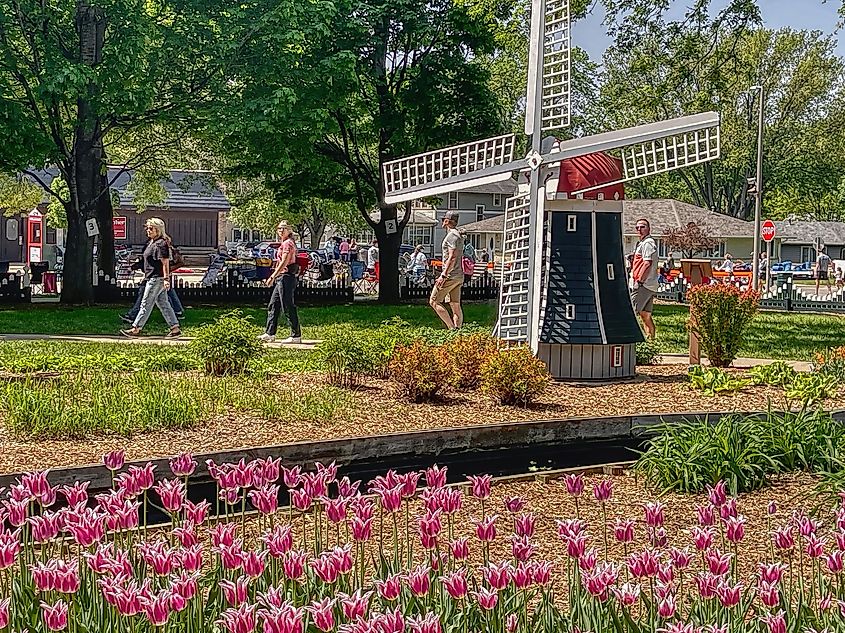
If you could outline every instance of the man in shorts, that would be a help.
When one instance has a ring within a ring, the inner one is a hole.
[[[633,255],[629,285],[631,299],[634,310],[640,317],[646,330],[646,334],[649,339],[654,339],[656,332],[655,324],[652,317],[654,296],[658,289],[658,264],[657,257],[658,251],[656,242],[650,234],[650,224],[647,219],[642,218],[636,221],[636,229],[640,239],[637,244]]]
[[[431,294],[429,303],[448,329],[460,328],[463,322],[463,315],[460,303],[462,286],[464,281],[464,275],[461,263],[464,247],[464,238],[457,229],[458,212],[446,211],[443,220],[443,227],[447,232],[442,244],[441,255],[443,259],[442,273],[436,280]],[[445,307],[444,300],[448,302],[451,313]]]
[[[820,296],[820,283],[824,280],[827,286],[828,295],[832,294],[832,282],[830,270],[833,266],[831,258],[827,255],[825,246],[820,246],[814,268],[815,286],[816,295]]]

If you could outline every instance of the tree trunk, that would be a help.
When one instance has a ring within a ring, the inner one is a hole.
[[[399,284],[399,260],[401,241],[401,230],[391,234],[386,233],[384,221],[380,221],[373,229],[378,240],[379,254],[379,304],[398,304],[400,299]]]
[[[77,118],[74,134],[72,157],[65,166],[65,171],[69,176],[68,186],[70,197],[66,210],[68,219],[68,235],[63,277],[62,303],[89,304],[94,301],[93,274],[93,238],[88,237],[85,222],[92,218],[98,219],[101,242],[101,253],[107,246],[112,252],[103,258],[113,267],[113,239],[110,235],[103,238],[104,231],[112,231],[112,221],[110,215],[104,223],[100,217],[111,204],[107,187],[107,174],[100,118],[93,105],[98,88],[92,80],[88,85],[86,94],[77,99]],[[106,22],[102,9],[91,6],[87,0],[79,0],[76,10],[76,27],[80,44],[80,61],[84,64],[93,67],[101,62]]]
[[[114,277],[115,271],[114,238],[113,222],[114,214],[111,195],[108,185],[108,176],[105,172],[101,175],[100,192],[100,197],[97,201],[96,208],[96,215],[100,231],[98,253],[98,270],[103,271],[110,279]],[[107,162],[104,154],[102,164],[106,168]]]

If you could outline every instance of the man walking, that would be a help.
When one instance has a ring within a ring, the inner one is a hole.
[[[298,280],[299,269],[296,263],[297,248],[293,238],[292,227],[286,222],[280,222],[277,227],[277,234],[281,244],[277,250],[274,269],[269,278],[265,281],[266,285],[273,288],[268,306],[268,315],[265,333],[258,337],[262,342],[271,342],[275,340],[280,313],[283,311],[290,324],[291,336],[280,342],[284,344],[301,343],[301,332],[297,308],[295,304],[294,295]]]
[[[463,315],[460,303],[461,297],[461,288],[464,281],[464,275],[461,263],[464,247],[464,238],[457,229],[458,212],[446,211],[443,220],[443,227],[447,233],[442,243],[441,254],[443,260],[442,273],[435,282],[430,298],[430,305],[449,330],[459,328],[463,325]],[[448,302],[451,313],[443,304],[444,300]]]
[[[825,246],[819,246],[815,267],[814,276],[816,281],[815,288],[815,293],[817,297],[820,295],[820,281],[825,280],[828,290],[828,295],[832,294],[832,280],[830,274],[830,270],[832,267],[832,261],[826,252]]]
[[[654,339],[656,330],[652,315],[653,309],[653,299],[658,289],[657,243],[650,234],[650,224],[647,219],[642,218],[636,221],[636,230],[639,237],[633,256],[629,286],[631,299],[634,310],[640,317],[646,330],[646,334],[649,339]]]

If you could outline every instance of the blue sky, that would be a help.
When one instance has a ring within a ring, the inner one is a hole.
[[[825,3],[821,0],[758,0],[765,26],[769,28],[789,27],[798,30],[819,30],[830,34],[834,33],[838,20],[837,9],[840,5],[839,0],[829,0]],[[599,61],[605,49],[610,42],[602,23],[604,12],[601,2],[597,2],[593,12],[584,20],[577,22],[573,25],[573,43],[586,50],[594,60]],[[672,17],[680,17],[690,4],[689,0],[674,0],[671,12]],[[845,32],[841,31],[834,34],[838,41],[838,54],[845,57]],[[727,4],[724,0],[715,0],[714,7],[721,8]]]

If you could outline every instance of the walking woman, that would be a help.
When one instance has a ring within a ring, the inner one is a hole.
[[[291,336],[280,342],[286,344],[301,343],[301,332],[298,314],[294,299],[294,294],[298,279],[298,266],[296,262],[297,250],[291,226],[282,220],[277,227],[277,235],[281,244],[277,250],[274,270],[265,283],[273,289],[268,306],[268,315],[265,333],[258,337],[262,342],[271,342],[275,341],[280,314],[283,310],[291,326]]]
[[[169,238],[165,230],[165,222],[159,218],[149,218],[145,225],[145,231],[149,240],[143,252],[142,257],[145,284],[144,291],[139,311],[130,328],[120,332],[126,336],[131,337],[139,336],[153,310],[153,306],[157,305],[170,329],[165,338],[174,338],[180,336],[181,332],[178,321],[168,298],[168,291],[170,287],[170,255]]]

